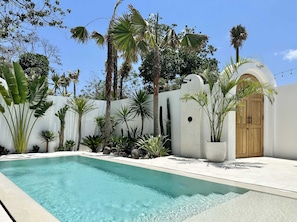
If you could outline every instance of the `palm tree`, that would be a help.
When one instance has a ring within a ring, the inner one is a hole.
[[[79,73],[80,75],[80,71],[78,68],[76,71],[72,72],[69,71],[69,75],[70,81],[74,82],[73,83],[74,91],[73,90],[74,96],[75,98],[76,96],[76,84],[78,83]]]
[[[40,136],[46,143],[46,153],[48,153],[49,143],[55,139],[56,137],[55,133],[51,131],[45,130],[46,131],[41,131]]]
[[[51,77],[51,79],[53,83],[54,96],[55,95],[57,95],[57,90],[59,89],[60,85],[59,81],[60,77],[57,73],[54,73]]]
[[[69,96],[67,90],[67,88],[70,84],[70,78],[65,76],[65,73],[63,73],[63,74],[59,79],[58,83],[63,87],[63,90],[62,95],[65,96]]]
[[[153,105],[154,127],[154,136],[158,136],[159,132],[158,117],[158,105],[159,83],[159,79],[161,70],[160,63],[160,51],[166,48],[186,47],[196,49],[200,48],[208,40],[208,36],[186,32],[180,40],[173,29],[169,28],[165,36],[160,35],[159,15],[157,14],[154,19],[145,20],[137,10],[131,5],[129,5],[130,13],[122,16],[115,22],[112,31],[114,40],[117,46],[117,49],[123,52],[125,58],[131,57],[137,59],[137,55],[140,51],[142,53],[153,52],[154,56],[154,88]]]
[[[120,108],[122,109],[117,110],[116,115],[116,119],[117,117],[116,121],[119,123],[125,123],[127,129],[127,133],[129,138],[131,137],[130,130],[130,128],[128,124],[129,121],[133,120],[132,114],[132,110],[127,107],[128,106],[124,106],[122,107]]]
[[[111,97],[112,75],[114,62],[113,60],[114,56],[113,49],[114,49],[112,40],[112,36],[110,31],[113,25],[117,8],[119,5],[123,0],[118,0],[115,5],[114,9],[109,25],[106,38],[107,44],[107,50],[106,73],[106,79],[105,83],[106,91],[106,112],[105,116],[106,120],[105,129],[105,144],[106,146],[109,142],[110,138],[110,128],[111,124],[110,119],[110,109]],[[84,43],[91,38],[95,40],[98,45],[103,45],[104,43],[104,36],[98,32],[94,31],[90,37],[87,30],[85,26],[79,26],[72,29],[71,30],[72,35],[71,37],[75,39],[79,42]]]
[[[149,109],[151,101],[149,101],[149,96],[145,91],[139,90],[139,91],[133,94],[130,105],[131,105],[130,110],[131,108],[132,113],[134,113],[134,117],[136,116],[140,116],[142,125],[141,126],[141,133],[139,134],[143,135],[144,122],[145,118],[152,118],[152,114],[150,108]]]
[[[236,62],[239,62],[239,48],[242,47],[243,42],[247,39],[248,34],[245,27],[240,24],[240,25],[235,26],[230,30],[231,44],[234,48],[236,51]]]
[[[78,97],[76,98],[75,98],[68,100],[69,106],[70,109],[74,112],[78,114],[78,134],[77,147],[77,151],[79,150],[81,138],[81,131],[82,121],[82,117],[89,112],[95,109],[95,105],[88,100],[88,99],[82,97]]]

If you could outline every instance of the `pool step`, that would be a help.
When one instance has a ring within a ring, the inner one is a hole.
[[[237,197],[241,195],[239,194],[231,192],[223,195],[221,194],[211,194],[207,196],[197,194],[193,196],[181,196],[177,198],[173,199],[168,203],[159,206],[146,214],[140,215],[134,222],[140,221],[145,222],[179,222],[185,220],[190,217],[191,217],[220,204]]]

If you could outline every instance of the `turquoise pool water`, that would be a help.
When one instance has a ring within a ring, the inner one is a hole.
[[[218,204],[238,196],[247,191],[240,188],[223,185],[162,172],[85,157],[79,156],[35,159],[26,160],[6,161],[0,162],[0,171],[61,221],[65,222],[120,221],[146,221],[179,222]]]

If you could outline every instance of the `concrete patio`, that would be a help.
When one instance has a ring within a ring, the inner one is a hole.
[[[256,221],[295,221],[297,217],[297,161],[273,158],[265,157],[239,159],[222,163],[210,163],[203,159],[195,159],[173,156],[151,159],[144,159],[138,160],[120,157],[108,156],[84,152],[58,152],[46,154],[30,154],[1,156],[0,161],[5,160],[26,159],[44,157],[53,157],[63,155],[80,155],[128,164],[136,166],[148,168],[200,179],[241,187],[251,190],[251,191],[239,197],[210,209],[192,218],[190,218],[186,221]],[[0,206],[0,220],[5,222],[12,221],[7,215],[5,211]],[[0,190],[0,199],[2,194],[6,190]]]

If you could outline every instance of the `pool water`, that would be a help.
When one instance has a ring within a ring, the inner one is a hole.
[[[4,161],[0,162],[0,171],[40,204],[61,221],[65,222],[120,221],[154,221],[171,222],[175,221],[179,222],[199,213],[209,208],[238,196],[247,191],[240,188],[223,185],[167,173],[101,160],[79,156],[70,156],[66,157],[47,158],[26,160],[8,161]]]

